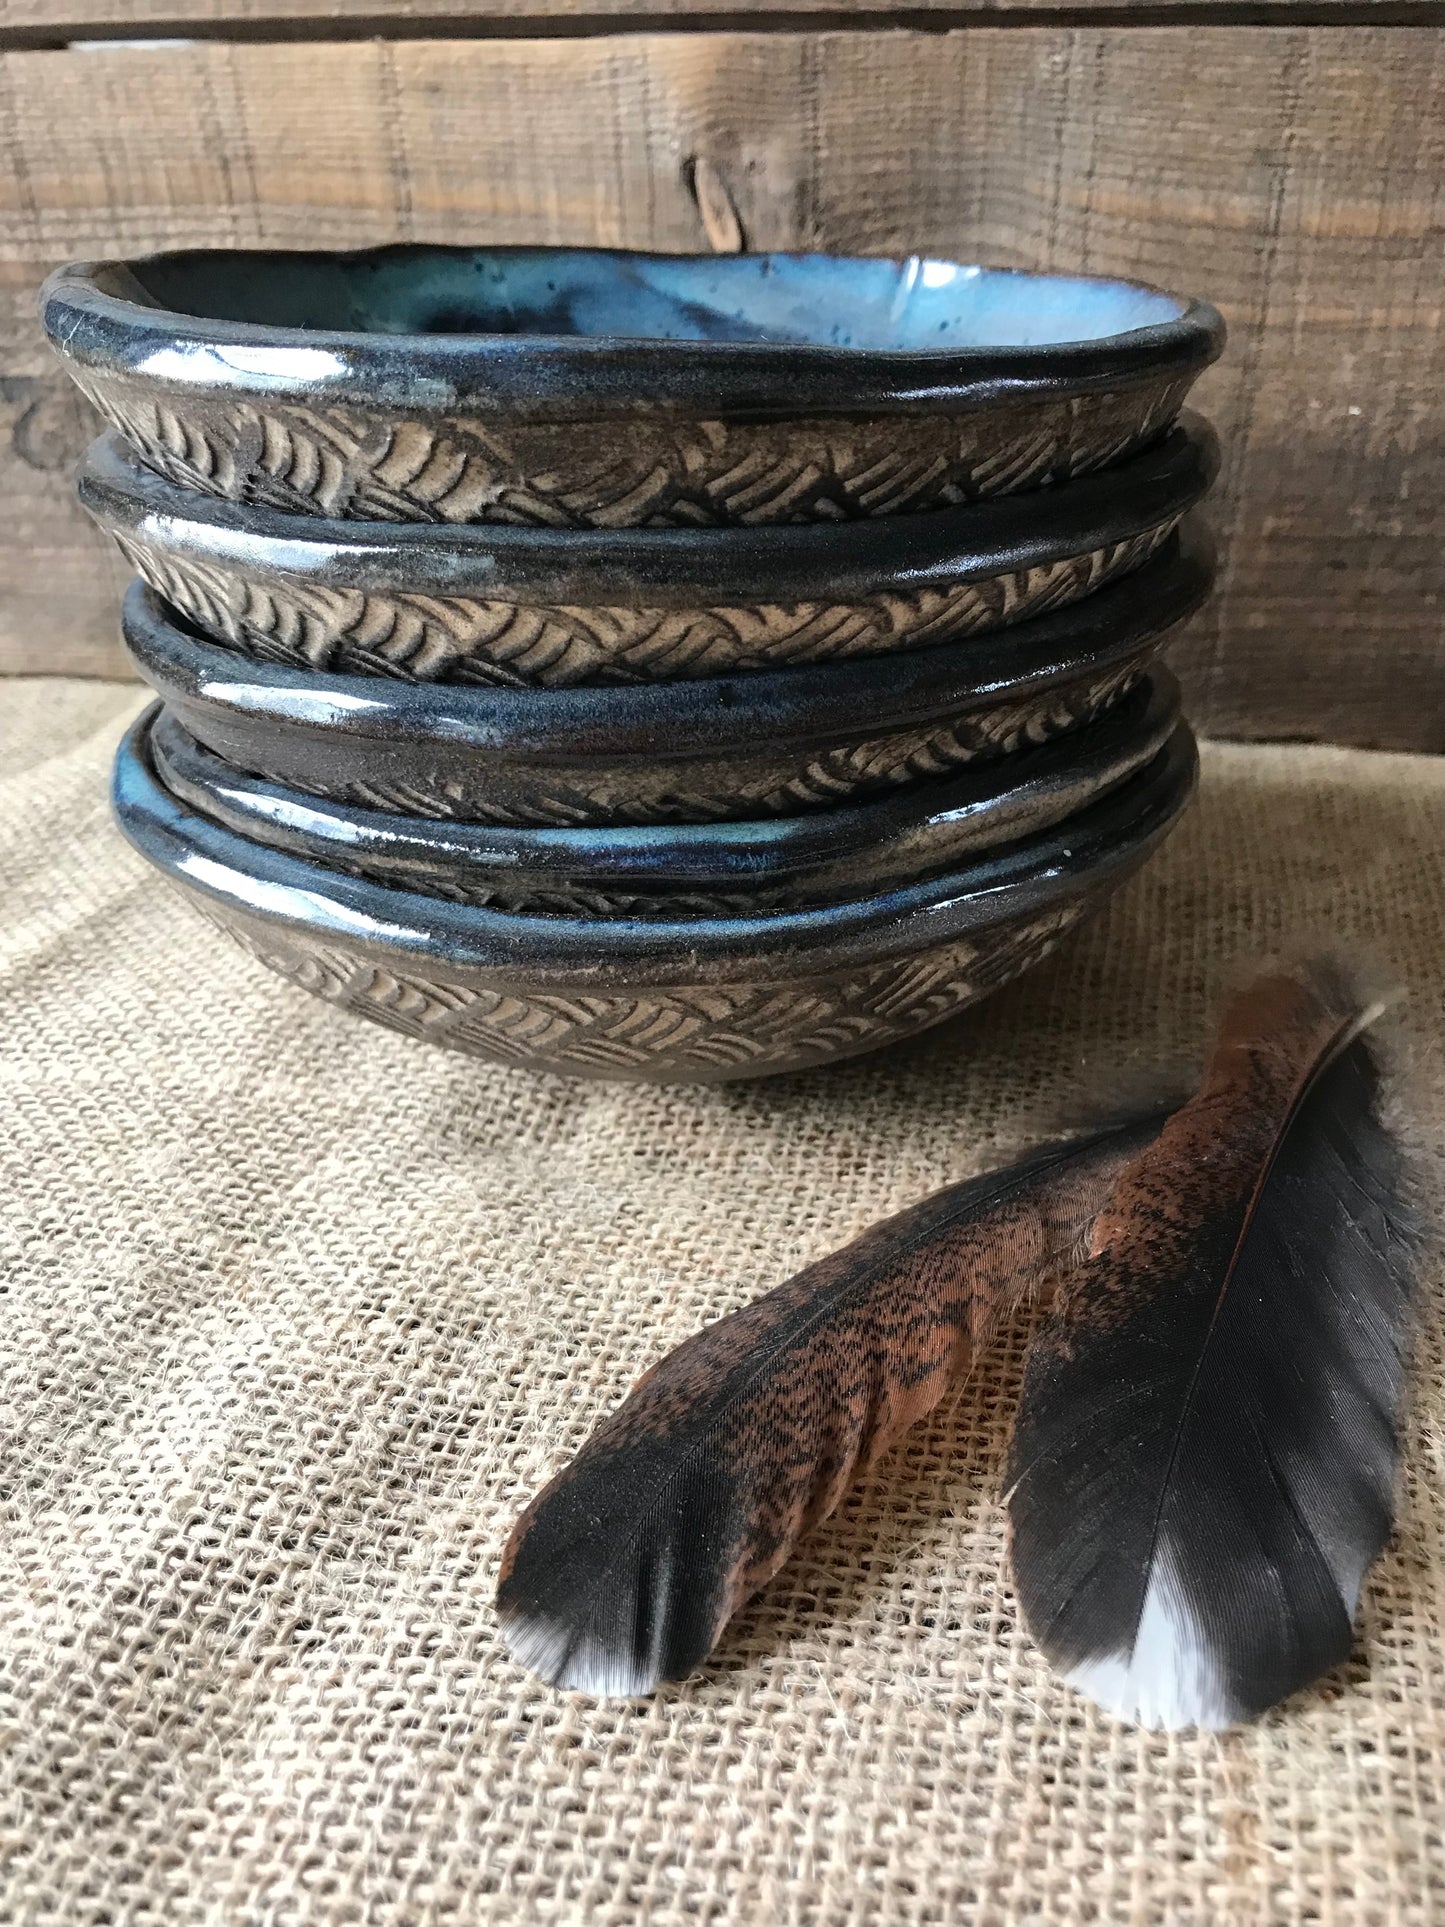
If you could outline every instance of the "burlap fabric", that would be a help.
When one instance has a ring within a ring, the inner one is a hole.
[[[514,1513],[660,1350],[916,1195],[1010,1153],[1132,1058],[1187,1059],[1229,959],[1331,921],[1404,972],[1417,1025],[1436,1027],[1445,973],[1445,762],[1314,749],[1211,748],[1201,802],[1163,854],[1058,961],[972,1016],[880,1060],[774,1084],[690,1091],[544,1082],[427,1050],[312,1002],[224,943],[124,849],[106,821],[105,767],[132,689],[12,683],[3,690],[4,1291],[3,1626],[4,1921],[75,1927],[317,1927],[503,1923],[845,1925],[1434,1923],[1445,1917],[1445,1561],[1440,1270],[1432,1265],[1399,1531],[1369,1587],[1354,1662],[1252,1730],[1205,1738],[1122,1731],[1052,1680],[1018,1628],[1006,1575],[998,1479],[1021,1336],[886,1461],[735,1627],[707,1674],[646,1704],[588,1704],[530,1682],[497,1645],[491,1605],[496,1555]]]

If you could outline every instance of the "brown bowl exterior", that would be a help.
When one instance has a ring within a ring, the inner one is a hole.
[[[1089,474],[1146,447],[1176,419],[1195,377],[1144,382],[1127,391],[1017,401],[988,415],[923,415],[904,419],[664,422],[644,415],[598,424],[515,421],[501,429],[457,413],[421,420],[378,408],[336,407],[275,397],[264,403],[156,392],[125,378],[88,370],[74,375],[85,396],[158,473],[185,487],[234,501],[344,519],[599,528],[757,526],[895,515],[952,506]]]
[[[1047,958],[1076,926],[1103,905],[1106,890],[1051,911],[876,965],[803,976],[794,971],[742,985],[679,985],[634,991],[560,992],[521,976],[505,987],[472,984],[464,974],[419,963],[408,969],[352,946],[331,943],[232,906],[191,901],[220,929],[270,970],[332,1005],[419,1040],[501,1064],[561,1075],[632,1082],[711,1083],[814,1069],[902,1042],[960,1013]]]

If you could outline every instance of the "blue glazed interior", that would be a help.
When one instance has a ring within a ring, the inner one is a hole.
[[[1125,283],[1018,273],[913,257],[903,260],[813,255],[660,256],[563,249],[462,249],[401,247],[352,256],[207,252],[173,255],[135,264],[131,272],[143,297],[163,308],[212,319],[277,327],[386,335],[488,334],[775,343],[884,351],[1042,346],[1091,341],[1178,321],[1186,305],[1170,296]]]

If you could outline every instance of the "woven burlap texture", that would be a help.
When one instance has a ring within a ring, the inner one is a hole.
[[[134,689],[10,683],[0,733],[4,1139],[0,1713],[6,1795],[0,1919],[65,1927],[466,1927],[526,1923],[868,1927],[1309,1923],[1430,1927],[1445,1916],[1445,1483],[1439,1264],[1431,1264],[1398,1534],[1368,1585],[1353,1662],[1252,1729],[1202,1738],[1122,1730],[1049,1676],[1018,1625],[1007,1576],[999,1475],[1023,1334],[881,1465],[735,1625],[706,1673],[648,1703],[597,1704],[545,1690],[514,1667],[497,1640],[491,1603],[498,1550],[518,1509],[663,1349],[912,1198],[1010,1154],[1136,1062],[1187,1063],[1237,952],[1279,949],[1329,924],[1402,972],[1421,1031],[1438,1027],[1445,968],[1445,761],[1304,748],[1208,747],[1201,800],[1164,851],[1056,961],[978,1012],[877,1060],[768,1085],[664,1090],[546,1081],[426,1049],[318,1004],[229,946],[123,846],[107,821],[106,766]]]

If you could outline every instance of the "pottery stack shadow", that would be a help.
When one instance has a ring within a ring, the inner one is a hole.
[[[952,1015],[1046,955],[1165,835],[1193,791],[1196,750],[1160,649],[1209,592],[1209,547],[1186,519],[1218,466],[1213,434],[1180,405],[1224,338],[1214,309],[1137,285],[910,261],[803,256],[664,257],[599,251],[404,247],[357,255],[194,253],[60,269],[41,296],[50,339],[112,426],[83,461],[80,498],[138,571],[122,619],[131,660],[160,696],[119,750],[113,799],[122,830],[221,926],[304,988],[397,1029],[492,1059],[573,1074],[700,1081],[806,1068],[902,1039]]]

